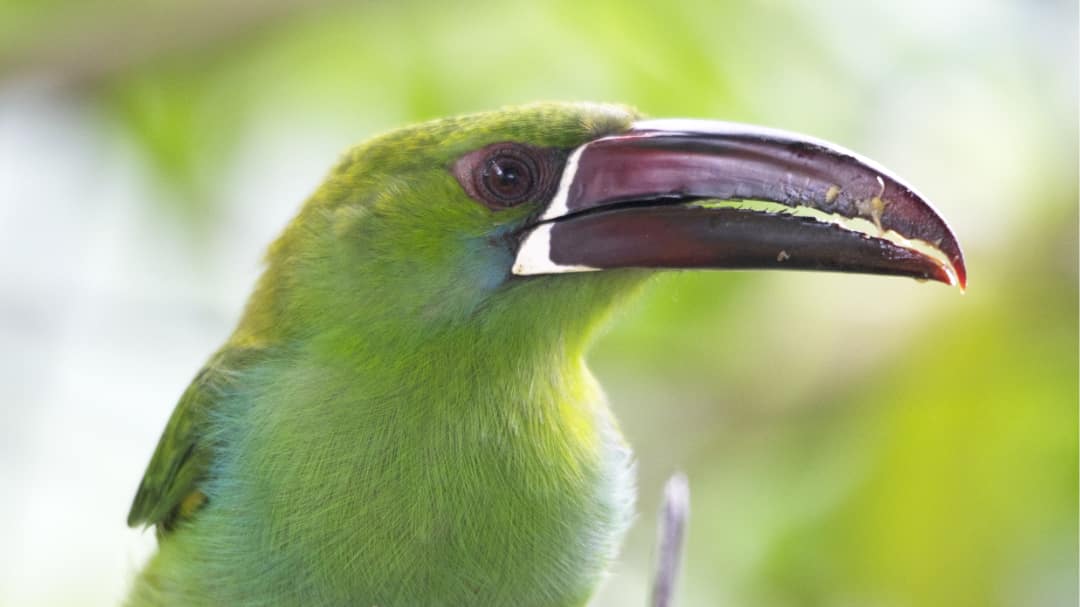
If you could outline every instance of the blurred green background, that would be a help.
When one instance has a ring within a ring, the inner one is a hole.
[[[1077,604],[1077,312],[1077,4],[1068,0],[735,1],[382,2],[50,0],[0,0],[0,496],[0,605],[108,605],[117,602],[154,540],[123,526],[129,500],[173,403],[203,360],[226,337],[257,274],[261,251],[347,146],[380,131],[422,119],[542,99],[624,101],[653,116],[722,118],[806,132],[862,151],[916,184],[951,222],[968,255],[969,292],[899,279],[784,273],[664,274],[604,335],[591,358],[640,460],[641,513],[618,565],[594,603],[601,606],[645,604],[657,502],[665,476],[680,468],[690,476],[693,511],[680,606],[1028,606]]]

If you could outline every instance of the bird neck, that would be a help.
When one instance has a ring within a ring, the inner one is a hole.
[[[648,273],[628,270],[604,272],[585,280],[578,274],[525,279],[508,275],[509,260],[487,244],[470,242],[443,249],[422,264],[409,255],[386,255],[377,230],[347,245],[340,239],[312,239],[311,235],[331,231],[335,225],[325,213],[307,217],[307,222],[328,221],[323,230],[288,230],[271,249],[267,271],[261,279],[229,344],[244,347],[271,347],[304,366],[336,370],[342,375],[341,392],[371,399],[390,398],[415,404],[427,403],[474,412],[485,408],[518,407],[534,415],[571,415],[567,407],[602,399],[582,360],[596,330],[621,300],[635,292]],[[563,305],[550,306],[553,294]]]

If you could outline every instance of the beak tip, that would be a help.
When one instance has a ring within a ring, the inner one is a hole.
[[[949,267],[946,271],[952,279],[949,284],[952,286],[957,286],[963,293],[966,289],[967,283],[967,271],[964,256],[957,239],[950,229],[949,234],[950,247],[948,247],[947,254],[948,263]]]
[[[958,287],[962,294],[966,291],[967,283],[967,278],[966,267],[962,255],[959,254],[949,257],[947,262],[942,263],[938,267],[938,271],[937,280],[952,287]]]
[[[961,259],[960,262],[954,266],[956,281],[953,286],[958,286],[962,294],[966,292],[967,282],[966,269]]]

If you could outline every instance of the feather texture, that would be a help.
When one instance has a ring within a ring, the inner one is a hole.
[[[135,498],[128,524],[156,524],[160,533],[160,550],[137,578],[129,605],[580,605],[586,602],[607,569],[631,517],[634,489],[630,454],[582,357],[592,334],[614,306],[644,280],[644,272],[614,271],[599,277],[552,276],[539,281],[510,278],[512,255],[504,241],[538,207],[531,205],[495,212],[467,198],[447,168],[461,153],[503,140],[567,149],[628,126],[634,114],[612,106],[546,104],[430,123],[381,136],[347,154],[270,250],[267,267],[234,334],[194,380],[177,405]]]

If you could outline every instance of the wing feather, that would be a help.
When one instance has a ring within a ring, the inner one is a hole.
[[[214,355],[199,372],[181,397],[163,432],[136,493],[127,520],[129,526],[156,525],[160,531],[168,531],[180,520],[188,517],[206,500],[199,488],[210,468],[214,451],[208,424],[215,408],[235,382],[238,372],[250,365],[257,352],[253,349],[237,349],[227,348]]]

